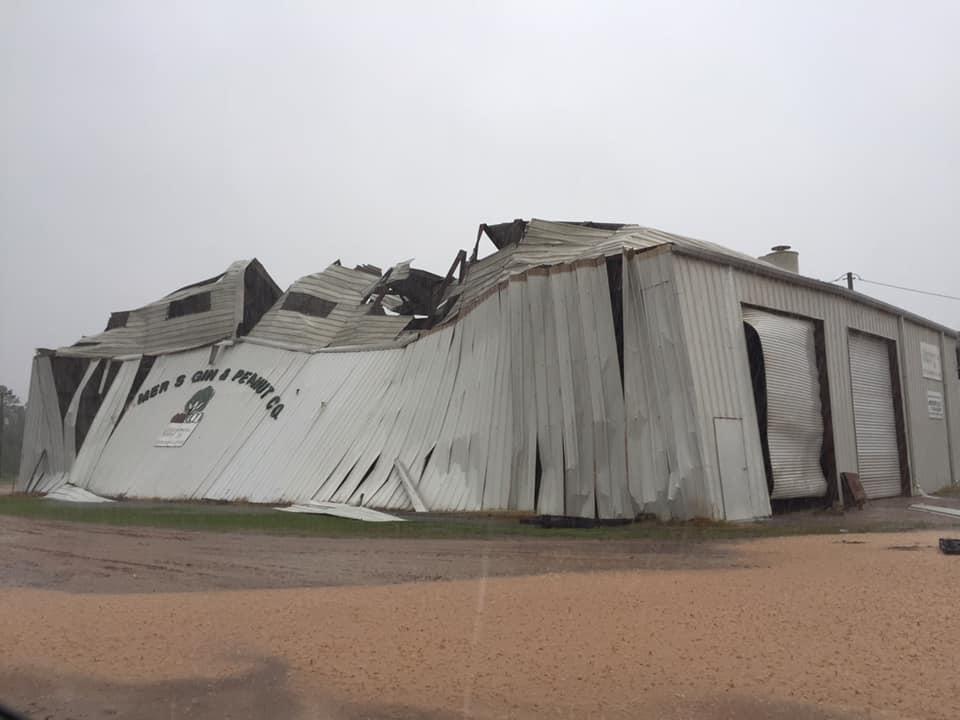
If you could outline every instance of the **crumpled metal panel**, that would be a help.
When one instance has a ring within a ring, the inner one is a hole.
[[[140,365],[141,358],[137,356],[126,360],[121,365],[100,406],[69,474],[69,482],[79,487],[86,487],[94,470],[99,465],[102,454],[126,406],[126,401]],[[127,450],[133,453],[143,452],[142,448],[132,447]],[[117,493],[106,491],[108,495]]]
[[[783,499],[809,497],[823,497],[828,489],[820,462],[824,433],[813,323],[744,306],[742,318],[757,331],[761,342],[765,368],[767,399],[767,437],[773,476],[773,490],[770,495],[771,499]]]
[[[20,467],[15,489],[22,492],[44,492],[61,484],[69,467],[63,441],[63,427],[50,356],[39,355],[34,357],[27,405]]]
[[[681,314],[673,279],[672,258],[668,253],[652,255],[625,253],[623,265],[624,341],[624,374],[627,426],[628,485],[638,512],[654,513],[663,518],[723,517],[723,508],[707,484],[700,452],[700,442]]]
[[[75,391],[63,420],[63,428],[65,463],[68,468],[72,465],[76,457],[76,422],[80,403],[84,390],[100,364],[100,360],[93,360],[88,363],[80,382]],[[104,365],[108,365],[108,361],[104,361]]]
[[[371,305],[362,302],[370,287],[376,285],[378,279],[368,273],[333,264],[320,273],[308,275],[295,282],[264,315],[248,335],[251,339],[264,341],[292,350],[314,350],[338,346],[361,346],[382,345],[394,342],[413,318],[408,316],[370,314]],[[286,297],[290,292],[306,293],[337,304],[326,317],[315,317],[282,308]],[[396,303],[385,298],[384,305],[388,307]]]
[[[771,509],[744,334],[741,303],[736,292],[734,272],[730,268],[697,260],[673,252],[669,255],[672,272],[667,276],[674,284],[682,318],[682,327],[691,373],[705,481],[713,504],[721,506],[727,519],[739,520],[770,516]],[[741,431],[746,465],[746,483],[739,472],[724,479],[720,456],[737,456],[738,449],[725,443],[737,443],[736,437],[717,437],[717,431],[721,426],[729,432]],[[740,424],[727,422],[736,419]]]
[[[410,497],[395,468],[402,463],[426,506],[432,510],[535,510],[534,465],[539,444],[544,471],[540,483],[539,511],[587,516],[618,517],[633,515],[626,484],[625,433],[619,371],[604,263],[594,263],[515,280],[486,299],[458,322],[429,334],[404,348],[358,352],[293,352],[246,341],[224,348],[216,360],[216,379],[193,381],[194,375],[208,367],[209,353],[203,350],[158,357],[137,395],[167,382],[166,389],[143,401],[135,399],[117,425],[94,471],[85,475],[85,488],[101,494],[152,497],[302,502],[313,499],[394,509],[410,509]],[[156,440],[197,389],[209,385],[215,391],[183,447],[155,447]],[[232,377],[241,369],[269,379],[284,408],[274,418],[262,397]]]
[[[243,316],[244,273],[251,261],[241,260],[231,264],[222,276],[209,284],[187,287],[140,308],[130,311],[125,327],[116,328],[92,336],[80,338],[82,344],[63,347],[57,350],[58,355],[107,358],[135,354],[152,355],[173,352],[206,345],[232,337]],[[167,319],[167,313],[170,302],[205,292],[211,293],[211,306],[209,311]]]
[[[463,282],[450,284],[444,298],[458,298],[448,317],[468,309],[494,287],[511,277],[538,267],[553,266],[620,254],[625,250],[642,250],[664,245],[674,245],[712,253],[768,268],[773,267],[765,261],[712,243],[637,225],[624,225],[615,229],[577,224],[531,219],[519,243],[510,245],[470,265]]]

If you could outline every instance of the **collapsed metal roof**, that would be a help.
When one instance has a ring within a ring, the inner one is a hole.
[[[131,354],[155,355],[245,336],[256,342],[307,351],[344,347],[386,347],[404,345],[430,329],[454,320],[511,277],[538,268],[669,245],[676,251],[743,268],[840,295],[907,317],[920,324],[956,335],[953,330],[877,300],[814,279],[792,274],[766,261],[708,242],[633,224],[586,222],[559,222],[517,219],[504,223],[480,225],[470,258],[460,249],[445,277],[412,266],[408,259],[381,272],[378,266],[366,264],[349,269],[337,261],[324,270],[298,279],[283,294],[257,260],[233,262],[223,274],[189,285],[139,309],[112,313],[105,331],[57,350],[60,355],[80,357],[118,357]],[[479,258],[481,237],[488,237],[497,251]]]

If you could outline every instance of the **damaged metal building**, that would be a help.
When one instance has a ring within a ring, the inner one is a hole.
[[[460,251],[445,277],[400,264],[391,268],[331,266],[281,291],[257,260],[233,263],[222,275],[188,286],[140,309],[113,313],[104,332],[56,350],[39,350],[34,358],[18,491],[47,492],[67,482],[105,496],[278,502],[333,501],[379,508],[443,511],[511,510],[582,517],[619,518],[652,512],[663,518],[747,519],[768,516],[779,499],[837,497],[839,472],[858,472],[869,498],[934,490],[960,480],[960,388],[957,332],[872,298],[796,274],[786,251],[759,260],[716,245],[634,225],[521,221],[481,226],[472,254]],[[497,251],[479,258],[482,236],[493,242]]]

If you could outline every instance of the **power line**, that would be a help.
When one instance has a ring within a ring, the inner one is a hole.
[[[901,290],[930,296],[948,299],[956,301],[960,301],[960,297],[950,295],[946,294],[922,290],[876,281],[865,279],[858,275],[853,276],[861,282]]]

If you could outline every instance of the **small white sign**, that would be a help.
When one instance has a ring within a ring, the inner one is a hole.
[[[930,418],[939,419],[944,419],[944,400],[942,392],[932,391],[927,391],[928,414]]]
[[[933,380],[942,380],[941,358],[939,346],[928,343],[920,342],[922,377]]]
[[[171,422],[163,431],[158,439],[154,443],[154,447],[182,447],[189,438],[199,423],[181,423]]]

